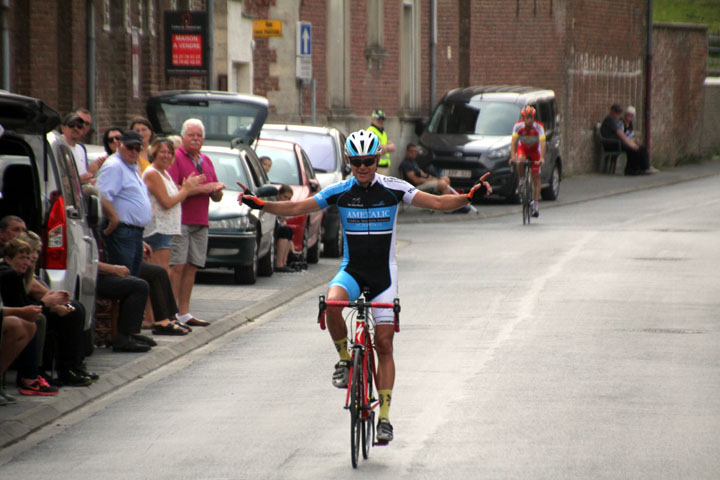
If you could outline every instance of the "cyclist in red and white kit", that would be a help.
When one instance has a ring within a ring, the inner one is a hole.
[[[522,162],[528,159],[532,162],[531,169],[534,186],[532,209],[533,218],[539,216],[538,200],[541,189],[541,182],[540,171],[545,162],[546,140],[544,126],[539,122],[535,121],[536,111],[534,107],[527,105],[521,111],[523,120],[519,121],[514,125],[512,135],[510,164],[517,163],[517,170],[520,186],[524,181],[524,171]]]

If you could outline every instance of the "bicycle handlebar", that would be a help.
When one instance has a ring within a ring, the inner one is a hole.
[[[325,312],[328,306],[333,307],[368,308],[377,308],[392,309],[394,313],[394,328],[395,332],[400,332],[399,321],[399,314],[401,310],[400,303],[398,298],[394,299],[394,303],[382,302],[375,302],[357,301],[353,302],[347,301],[326,301],[325,296],[321,295],[319,298],[319,310],[317,323],[318,322],[322,330],[326,330],[325,316]]]

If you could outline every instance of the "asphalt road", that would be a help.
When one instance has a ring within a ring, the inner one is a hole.
[[[329,385],[335,355],[328,337],[315,326],[317,288],[91,404],[0,453],[0,478],[12,478],[333,479],[351,475],[361,478],[426,479],[525,478],[717,478],[720,463],[720,365],[719,290],[720,176],[661,188],[544,209],[538,222],[524,227],[519,215],[490,218],[481,222],[402,226],[399,240],[403,329],[396,338],[397,376],[391,413],[397,439],[390,446],[374,448],[355,473],[349,464],[349,415],[341,407],[345,395]]]

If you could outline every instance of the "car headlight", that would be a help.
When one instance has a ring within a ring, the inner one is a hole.
[[[487,155],[488,159],[495,160],[503,158],[506,158],[510,156],[510,147],[508,146],[509,147],[505,147],[490,151]]]
[[[247,216],[242,216],[238,217],[234,217],[216,220],[209,220],[209,228],[212,229],[235,230],[239,230],[243,231],[248,229],[249,220]]]

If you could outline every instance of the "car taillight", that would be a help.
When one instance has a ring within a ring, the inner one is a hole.
[[[48,219],[47,232],[47,236],[45,244],[45,269],[67,269],[67,256],[66,215],[63,197],[59,197],[54,204]]]

